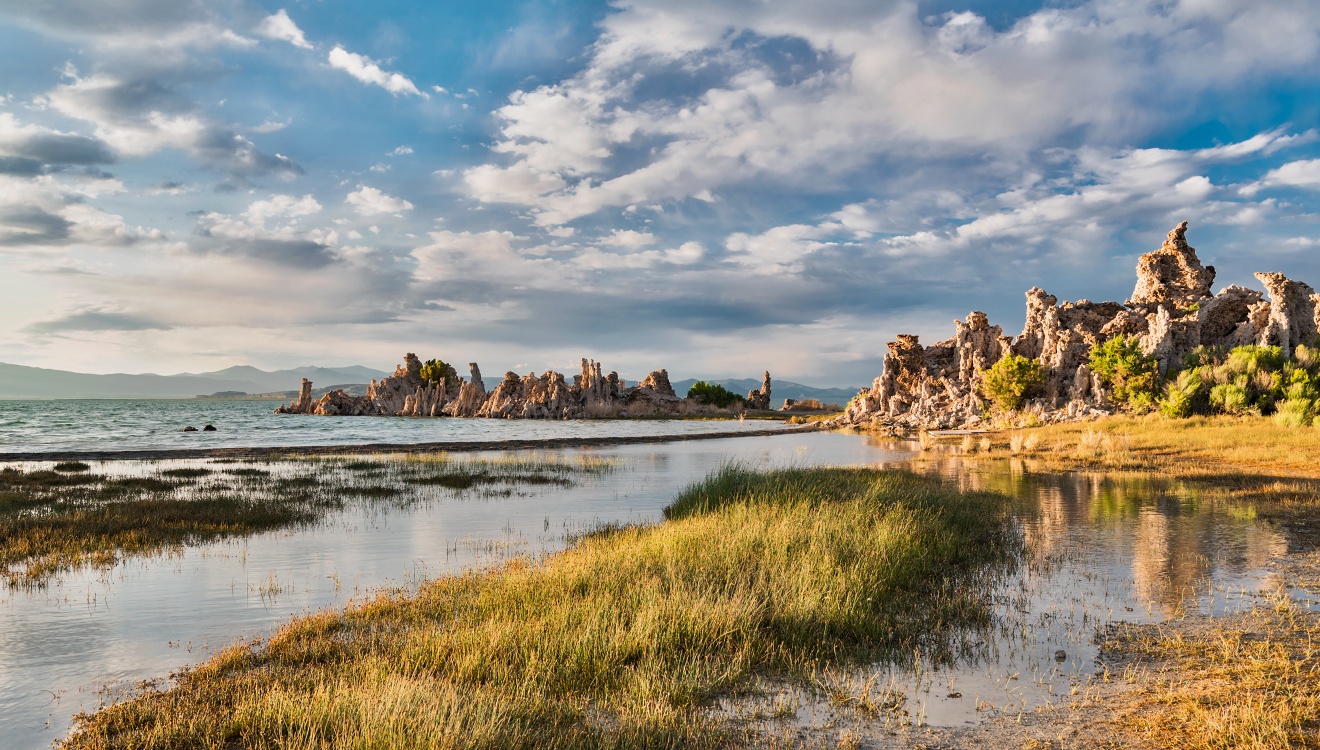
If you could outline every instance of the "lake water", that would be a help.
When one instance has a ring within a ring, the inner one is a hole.
[[[281,402],[198,400],[68,400],[46,401],[0,400],[0,454],[45,451],[100,451],[240,447],[298,446],[459,441],[490,442],[511,439],[594,438],[662,434],[669,435],[766,429],[782,426],[778,421],[748,420],[744,425],[735,420],[517,420],[276,415],[272,411]],[[215,425],[217,432],[200,432],[205,424]],[[199,432],[179,432],[184,426],[195,426]]]
[[[613,471],[578,476],[575,486],[518,487],[511,494],[443,491],[434,487],[408,507],[366,501],[313,526],[256,535],[243,540],[196,546],[168,556],[128,559],[107,570],[80,570],[60,576],[43,590],[0,590],[0,733],[6,748],[44,748],[67,731],[71,716],[121,696],[138,681],[163,676],[241,639],[261,638],[293,615],[345,604],[382,587],[412,587],[422,580],[517,555],[562,550],[569,536],[602,523],[653,522],[681,488],[731,460],[762,467],[790,465],[902,465],[913,456],[907,446],[855,435],[814,433],[538,452],[533,455],[572,463],[584,456],[612,461]],[[953,458],[922,463],[920,470],[935,472],[968,486],[1007,493],[1028,548],[1021,566],[994,594],[998,623],[992,632],[981,634],[962,660],[914,677],[910,671],[882,669],[863,676],[906,695],[912,719],[939,725],[972,724],[988,714],[1030,709],[1066,692],[1095,669],[1095,630],[1111,620],[1157,621],[1184,611],[1222,612],[1253,605],[1255,591],[1272,585],[1269,560],[1283,553],[1286,542],[1270,527],[1166,482],[1127,482],[1101,476],[1035,474],[1019,463],[965,463]],[[138,473],[176,466],[233,466],[197,461],[97,463],[92,471]],[[795,719],[804,726],[838,720],[829,705],[804,694]]]

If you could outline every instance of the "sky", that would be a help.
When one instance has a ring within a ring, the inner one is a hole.
[[[886,341],[911,332],[928,344],[953,334],[953,320],[982,309],[1011,336],[1022,329],[1025,290],[1038,285],[1061,299],[1124,300],[1133,291],[1135,260],[1186,219],[1189,241],[1218,273],[1215,289],[1273,270],[1320,286],[1320,4],[1310,0],[921,0],[661,0],[490,2],[167,0],[0,0],[0,362],[90,372],[203,372],[243,363],[270,369],[307,365],[392,367],[405,353],[482,364],[484,373],[574,370],[585,356],[634,379],[663,366],[676,378],[773,376],[823,386],[862,386],[879,374]]]

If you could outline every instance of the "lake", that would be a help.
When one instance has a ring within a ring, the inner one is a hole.
[[[72,715],[119,698],[137,683],[201,661],[234,641],[263,637],[292,616],[355,601],[383,588],[410,588],[429,578],[525,554],[534,556],[562,549],[574,535],[607,523],[656,523],[662,509],[684,486],[731,461],[757,467],[820,465],[909,466],[916,446],[849,434],[810,433],[521,453],[522,458],[569,462],[585,459],[610,463],[609,472],[576,475],[571,486],[541,485],[489,493],[420,488],[410,503],[362,501],[316,524],[187,548],[163,556],[130,558],[107,569],[82,569],[58,576],[46,588],[0,590],[0,729],[8,748],[42,748],[67,732]],[[1252,604],[1256,590],[1273,585],[1269,561],[1286,548],[1282,535],[1266,524],[1212,503],[1173,483],[1092,475],[1034,473],[1022,462],[969,462],[952,457],[923,461],[916,469],[1007,495],[1025,543],[1026,555],[993,593],[998,625],[988,633],[975,634],[961,660],[920,673],[880,668],[875,676],[907,695],[914,719],[939,726],[973,723],[990,714],[1028,709],[1067,691],[1095,669],[1094,631],[1110,621],[1154,622],[1187,611],[1229,612]],[[203,466],[223,473],[237,464],[199,459],[156,462],[105,462],[92,465],[97,474],[138,474],[168,467]],[[806,725],[833,721],[830,707],[803,695],[795,719]],[[499,459],[494,452],[470,454],[452,460]],[[271,470],[308,464],[276,461],[259,464]],[[362,422],[425,424],[422,420],[358,420]]]
[[[597,438],[663,434],[670,435],[767,429],[785,425],[775,421],[722,419],[716,420],[522,420],[276,415],[271,412],[281,402],[201,400],[67,400],[45,401],[0,400],[0,453],[79,451],[156,450],[204,448],[297,446],[458,441],[489,442],[511,439]],[[215,425],[217,432],[200,432],[205,424]],[[185,426],[197,427],[199,432],[179,432]]]

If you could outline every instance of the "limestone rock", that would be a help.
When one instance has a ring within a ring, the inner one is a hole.
[[[653,371],[639,384],[629,389],[615,371],[605,375],[598,361],[581,359],[581,372],[570,385],[560,373],[552,371],[521,376],[511,372],[488,394],[477,363],[469,363],[471,380],[460,379],[452,367],[446,367],[437,383],[421,378],[422,360],[409,352],[391,376],[372,382],[365,396],[355,397],[340,389],[325,394],[318,400],[312,399],[312,382],[304,379],[298,400],[278,408],[276,412],[347,416],[468,417],[519,419],[569,419],[618,416],[627,408],[637,413],[676,414],[686,410],[701,410],[700,405],[686,403],[674,392],[666,369]],[[768,398],[770,382],[767,372],[763,386]]]
[[[1205,345],[1228,348],[1253,343],[1259,334],[1252,316],[1253,307],[1262,301],[1262,293],[1231,284],[1214,297],[1201,303],[1196,315],[1200,328],[1200,342]]]
[[[654,412],[669,412],[676,411],[681,400],[673,390],[666,369],[661,369],[652,372],[634,388],[625,390],[627,403],[634,408],[648,408]]]
[[[983,372],[1009,352],[1041,362],[1046,376],[1039,393],[1030,396],[1026,409],[1045,421],[1081,419],[1108,412],[1112,405],[1099,377],[1087,366],[1093,348],[1118,336],[1135,338],[1143,352],[1156,358],[1163,373],[1180,366],[1184,355],[1203,345],[1227,348],[1252,343],[1280,346],[1287,357],[1299,344],[1313,340],[1320,328],[1320,296],[1311,287],[1276,274],[1257,274],[1269,293],[1268,303],[1258,291],[1232,285],[1211,297],[1214,267],[1203,267],[1186,238],[1187,223],[1176,226],[1160,249],[1142,256],[1137,266],[1137,287],[1128,303],[1079,301],[1060,304],[1056,297],[1035,286],[1026,293],[1026,321],[1021,335],[1009,340],[979,312],[972,312],[965,321],[955,321],[955,337],[924,348],[914,335],[899,334],[889,345],[880,376],[849,403],[836,425],[886,424],[898,428],[944,428],[977,424],[988,409],[979,396]]]
[[[763,376],[763,382],[761,388],[750,390],[745,400],[745,407],[750,410],[770,410],[771,388],[772,384],[770,375],[767,370]]]
[[[306,414],[313,413],[315,405],[312,399],[311,393],[313,382],[306,378],[302,378],[300,393],[297,399],[288,405],[283,405],[275,409],[275,413],[302,414]]]
[[[1289,358],[1299,344],[1309,344],[1315,339],[1317,332],[1315,290],[1307,284],[1287,279],[1283,274],[1261,272],[1253,275],[1265,285],[1269,298],[1269,315],[1265,327],[1258,335],[1257,342],[1261,345],[1278,345],[1284,358]]]
[[[1213,266],[1203,267],[1194,250],[1186,241],[1187,222],[1183,221],[1171,231],[1161,248],[1141,256],[1137,268],[1138,281],[1128,305],[1170,303],[1184,307],[1211,296],[1210,290],[1215,274]]]

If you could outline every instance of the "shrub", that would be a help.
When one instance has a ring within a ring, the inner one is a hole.
[[[1214,385],[1209,394],[1209,400],[1212,408],[1221,413],[1234,414],[1245,414],[1252,403],[1247,390],[1244,386],[1234,383]]]
[[[1091,350],[1089,366],[1110,389],[1115,400],[1133,407],[1139,411],[1148,410],[1153,407],[1155,395],[1159,392],[1160,380],[1157,360],[1142,353],[1136,337],[1118,336],[1101,343]]]
[[[687,398],[720,408],[727,408],[732,405],[737,404],[741,405],[745,399],[741,396],[728,390],[719,384],[714,384],[703,381],[698,381],[692,385],[687,394]]]
[[[1028,391],[1043,382],[1044,378],[1043,368],[1038,361],[1017,355],[1008,354],[982,373],[981,391],[983,395],[1005,411],[1012,411],[1017,409]]]
[[[1158,407],[1163,415],[1173,418],[1186,418],[1198,413],[1206,413],[1209,409],[1209,401],[1199,368],[1181,371],[1176,380],[1167,384],[1165,396]]]
[[[438,359],[432,359],[423,364],[420,373],[421,379],[439,387],[442,381],[446,381],[446,388],[457,384],[457,373],[452,366]]]
[[[1304,398],[1288,398],[1278,404],[1274,419],[1280,426],[1293,427],[1308,426],[1312,424],[1315,414],[1315,400]]]

